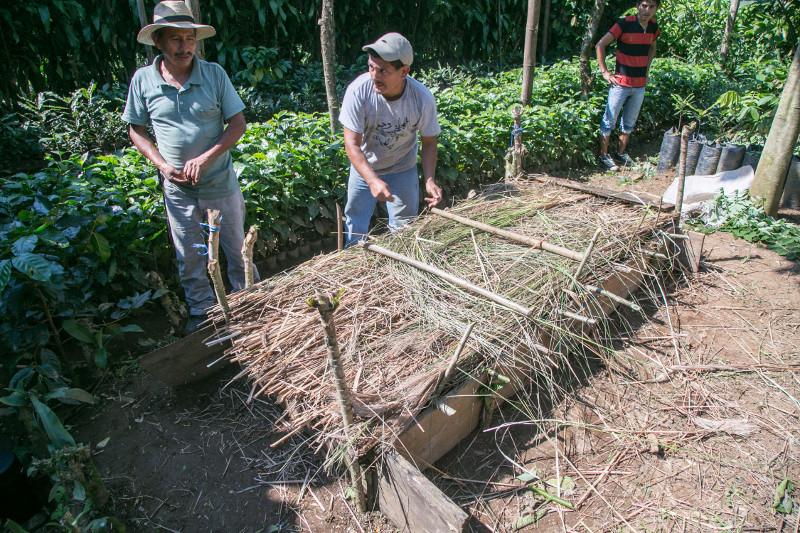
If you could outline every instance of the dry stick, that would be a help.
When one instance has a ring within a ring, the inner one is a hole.
[[[253,284],[253,248],[257,238],[257,230],[256,226],[251,226],[243,242],[242,249],[242,254],[244,262],[245,288],[250,288]]]
[[[337,397],[343,420],[344,429],[347,440],[348,456],[347,465],[350,473],[352,486],[355,493],[357,508],[362,513],[366,512],[366,504],[363,490],[362,477],[360,466],[355,448],[351,447],[352,437],[350,428],[353,424],[352,408],[343,371],[339,357],[339,349],[333,315],[339,303],[342,293],[332,298],[327,295],[319,295],[308,299],[307,303],[318,310],[320,314],[320,320],[324,329],[326,346],[328,353],[328,362],[333,374]]]
[[[598,238],[601,232],[601,228],[599,226],[595,232],[586,249],[583,255],[583,259],[581,261],[575,272],[574,277],[577,282],[592,252]]]
[[[592,483],[590,487],[574,505],[575,509],[579,509],[582,504],[588,497],[593,489],[599,485],[602,481],[610,472],[616,464],[625,450],[618,451],[605,469],[596,480]]]
[[[337,231],[337,251],[341,252],[344,248],[343,229],[343,216],[342,209],[339,203],[336,201],[336,209]]]
[[[431,208],[431,212],[441,216],[460,223],[507,239],[513,241],[528,245],[535,249],[540,249],[577,261],[582,261],[584,258],[584,254],[553,244],[541,239],[537,239],[499,228],[483,223],[446,211],[436,208]]]
[[[466,346],[469,337],[474,327],[475,323],[473,322],[469,324],[469,325],[463,335],[458,346],[453,355],[446,369],[441,376],[433,394],[433,398],[440,396],[448,380],[452,375],[461,354]]]
[[[215,292],[219,304],[222,310],[226,323],[230,321],[230,311],[221,274],[219,263],[219,250],[220,210],[210,209],[207,211],[209,232],[208,243],[208,271],[212,279]]]
[[[439,277],[454,285],[482,296],[494,302],[520,314],[528,318],[534,313],[534,309],[522,305],[490,291],[475,285],[468,281],[453,275],[438,268],[403,255],[371,243],[364,241],[361,245],[366,249],[373,252],[398,261],[423,271]]]
[[[678,184],[675,204],[673,217],[674,223],[676,229],[680,227],[682,206],[685,186],[686,162],[688,143],[688,138],[691,131],[694,128],[695,122],[690,125],[684,125],[681,133],[680,154],[678,170]]]

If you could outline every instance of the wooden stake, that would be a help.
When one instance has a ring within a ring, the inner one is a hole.
[[[355,449],[351,446],[353,442],[353,437],[350,429],[353,423],[352,407],[342,367],[340,363],[340,355],[333,316],[341,298],[342,290],[334,297],[319,294],[307,300],[308,305],[317,309],[320,315],[320,320],[324,329],[328,354],[328,362],[333,375],[347,443],[347,465],[351,478],[352,487],[355,493],[357,509],[362,513],[367,512],[360,466]]]
[[[584,254],[556,245],[549,243],[546,241],[526,236],[507,230],[502,229],[483,223],[437,208],[431,208],[431,212],[457,222],[507,239],[513,241],[528,245],[535,249],[540,249],[577,261],[582,261],[584,258]]]
[[[344,248],[343,220],[343,213],[340,204],[336,201],[336,210],[337,232],[337,251],[341,252]]]
[[[583,258],[580,263],[574,275],[575,280],[578,280],[587,261],[595,245],[597,239],[601,233],[601,229],[598,227],[596,231],[586,249],[583,255]]]
[[[219,250],[220,210],[209,209],[207,213],[208,219],[209,234],[208,241],[208,271],[211,276],[216,296],[223,313],[226,323],[229,321],[230,311],[226,296],[219,263]]]
[[[253,284],[254,273],[253,270],[253,248],[257,238],[257,230],[256,226],[251,226],[243,241],[242,249],[241,253],[244,261],[245,288],[250,288]]]
[[[468,281],[451,274],[431,265],[416,260],[371,243],[365,241],[361,243],[365,249],[403,263],[441,278],[452,284],[471,292],[475,293],[500,305],[518,313],[528,318],[533,314],[534,310],[483,288],[477,286]]]
[[[680,227],[681,215],[685,186],[686,160],[688,144],[688,138],[691,131],[694,128],[695,122],[690,125],[684,125],[681,132],[680,151],[678,170],[678,184],[673,217],[676,230]]]
[[[457,348],[454,353],[446,369],[440,377],[434,392],[433,397],[437,397],[440,396],[448,380],[452,375],[461,354],[466,346],[469,337],[474,327],[475,323],[474,322],[469,324],[462,337]]]

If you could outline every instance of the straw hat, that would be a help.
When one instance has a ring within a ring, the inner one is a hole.
[[[208,25],[196,24],[190,9],[183,0],[167,0],[158,3],[154,8],[153,23],[142,28],[137,35],[137,42],[148,45],[155,45],[152,36],[153,32],[163,28],[168,28],[195,29],[197,41],[203,39],[216,35],[216,31],[213,27]]]

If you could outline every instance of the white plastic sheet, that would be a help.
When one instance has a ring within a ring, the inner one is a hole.
[[[713,175],[689,176],[685,177],[685,184],[682,209],[682,214],[702,208],[703,202],[714,199],[722,189],[726,196],[733,196],[735,191],[742,192],[749,190],[754,178],[754,169],[748,165],[735,170],[721,172]],[[678,179],[676,178],[663,194],[662,198],[664,202],[675,204],[677,197]]]

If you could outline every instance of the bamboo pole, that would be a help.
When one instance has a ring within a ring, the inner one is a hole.
[[[507,230],[502,229],[483,223],[437,208],[431,208],[431,212],[473,228],[500,236],[509,240],[528,245],[535,249],[540,249],[577,261],[583,261],[584,254],[547,242],[547,241],[526,236]]]
[[[230,311],[226,296],[219,263],[219,250],[220,210],[209,209],[207,213],[209,233],[208,242],[208,271],[212,279],[214,290],[219,304],[222,310],[226,323],[230,320]]]
[[[342,416],[344,429],[347,440],[348,467],[358,509],[362,513],[366,512],[366,507],[360,466],[357,454],[351,446],[353,439],[351,428],[353,421],[352,407],[347,386],[345,382],[344,372],[340,363],[340,354],[333,315],[338,306],[343,290],[332,298],[327,295],[318,294],[314,297],[308,299],[308,305],[317,309],[320,315],[320,321],[324,329],[328,356],[328,362],[334,378],[338,401]]]
[[[142,28],[148,24],[148,21],[145,9],[143,0],[137,0],[137,11],[140,24],[140,28]],[[154,54],[153,47],[148,45],[145,46],[147,61],[148,64],[152,64],[154,58]]]
[[[440,396],[447,382],[452,375],[454,371],[460,356],[466,346],[467,342],[475,324],[473,321],[468,326],[463,335],[445,371],[441,374],[434,392],[433,397],[437,397]]]
[[[371,243],[364,241],[361,245],[366,249],[373,252],[398,261],[443,279],[450,283],[468,291],[475,293],[483,297],[520,314],[528,318],[533,314],[534,310],[481,287],[479,287],[468,281],[453,275],[438,268],[403,255]]]
[[[520,102],[524,105],[528,104],[532,90],[532,82],[533,72],[536,61],[537,38],[540,0],[528,0],[525,40],[523,60],[523,78]]]
[[[245,288],[250,288],[253,284],[254,279],[253,264],[253,250],[258,234],[256,226],[251,226],[243,241],[242,249],[241,251],[244,264]]]
[[[576,281],[581,274],[586,263],[592,252],[598,238],[602,230],[598,227],[584,253],[584,256],[575,272],[574,277]]]
[[[338,110],[338,104],[336,92],[335,34],[334,15],[334,0],[322,0],[321,15],[318,24],[320,27],[320,34],[321,52],[323,67],[323,75],[325,84],[326,96],[329,113],[330,129],[332,134],[336,133]]]

